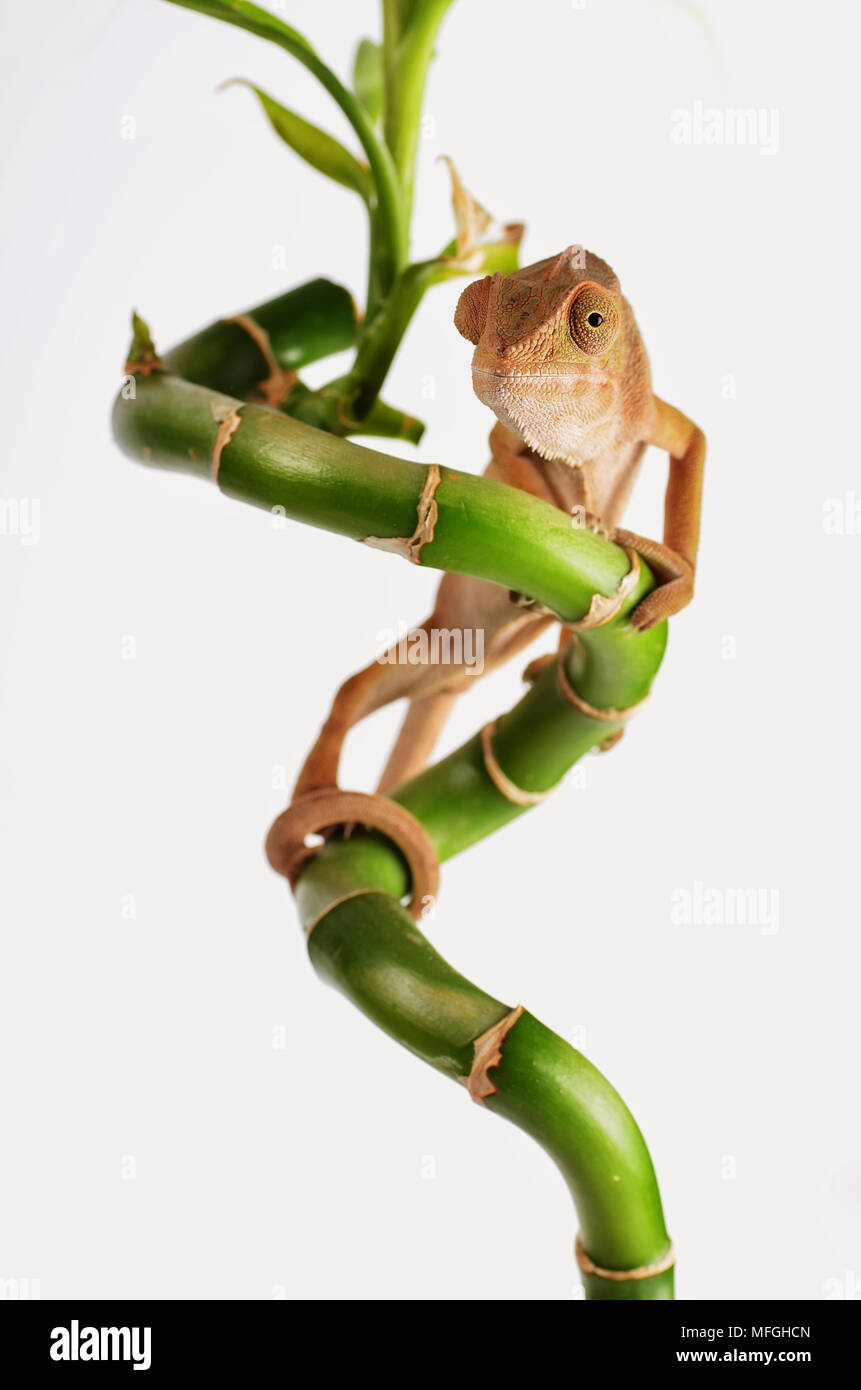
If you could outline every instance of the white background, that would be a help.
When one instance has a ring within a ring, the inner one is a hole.
[[[3,5],[2,498],[39,500],[40,538],[2,534],[0,841],[4,908],[0,986],[0,1278],[36,1279],[47,1296],[571,1299],[577,1287],[570,1197],[535,1144],[393,1044],[312,974],[285,885],[264,862],[261,842],[339,681],[376,652],[381,634],[426,612],[436,580],[388,556],[227,501],[206,483],[138,468],[112,446],[107,422],[136,304],[162,345],[319,273],[363,290],[366,235],[359,201],[305,169],[272,135],[247,92],[214,88],[240,74],[343,135],[339,114],[300,66],[261,40],[152,0],[65,5]],[[613,263],[645,333],[657,391],[702,424],[710,440],[697,602],[676,620],[652,701],[611,756],[591,759],[550,802],[447,866],[431,939],[458,969],[503,1000],[523,1004],[585,1051],[626,1097],[650,1144],[677,1250],[679,1297],[836,1297],[861,1280],[861,1129],[858,1111],[858,533],[830,534],[828,503],[858,489],[855,150],[857,18],[840,3],[565,0],[455,0],[429,84],[418,180],[415,253],[432,254],[452,233],[446,174],[436,155],[451,153],[473,192],[502,218],[527,220],[526,262],[581,241]],[[427,298],[398,357],[385,396],[430,422],[419,456],[480,472],[491,418],[470,392],[469,349],[452,328],[456,283]],[[673,144],[672,111],[695,104],[779,111],[779,150]],[[780,930],[673,924],[672,894],[694,886],[777,890]],[[280,8],[344,75],[355,39],[377,29],[375,4],[290,2]],[[521,662],[464,699],[443,746],[452,747],[519,696]],[[349,747],[346,784],[369,788],[396,724],[391,710],[373,718]],[[628,520],[635,529],[658,533],[666,460],[650,453]]]

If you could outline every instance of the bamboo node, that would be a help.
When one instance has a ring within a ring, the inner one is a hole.
[[[530,792],[517,786],[503,771],[495,755],[492,744],[497,722],[493,720],[483,726],[480,733],[481,746],[486,770],[497,789],[509,802],[524,807],[535,805],[547,799],[556,788],[555,786],[543,791]]]
[[[595,720],[614,723],[624,723],[646,704],[645,699],[623,709],[593,706],[575,691],[569,681],[564,668],[564,658],[567,648],[567,644],[560,649],[556,659],[557,677],[560,690],[564,698],[580,712]],[[608,743],[607,739],[601,742]]]
[[[381,890],[370,888],[360,888],[344,894],[331,902],[309,923],[305,930],[306,940],[321,921],[335,909],[345,902],[361,896],[372,894],[379,895]]]
[[[630,568],[622,578],[614,594],[607,596],[597,592],[592,595],[587,613],[580,620],[565,620],[545,605],[515,590],[509,591],[510,600],[517,606],[524,608],[537,615],[554,618],[565,629],[573,633],[595,629],[606,625],[616,617],[639,581],[641,569],[639,555],[630,546],[623,546],[630,560]]]
[[[488,1075],[489,1070],[499,1065],[502,1059],[502,1048],[509,1032],[523,1014],[523,1006],[518,1005],[478,1038],[474,1042],[474,1059],[469,1075],[462,1079],[471,1097],[477,1104],[485,1105],[485,1097],[496,1093],[497,1088]]]
[[[533,684],[548,666],[556,660],[556,652],[547,652],[535,658],[527,665],[522,674],[523,681],[527,684]]]
[[[433,541],[435,529],[439,515],[439,508],[434,495],[442,479],[439,465],[431,464],[428,468],[426,479],[417,506],[417,525],[411,537],[381,537],[369,536],[364,538],[364,543],[370,547],[399,555],[414,564],[421,564],[420,553],[423,546]]]
[[[256,389],[260,394],[261,402],[275,409],[280,408],[288,398],[299,377],[295,370],[282,368],[275,355],[268,333],[250,315],[241,314],[222,320],[227,324],[235,324],[247,333],[259,350],[269,370],[269,376],[257,383]]]
[[[279,815],[271,827],[266,840],[266,854],[273,869],[287,878],[294,891],[304,864],[322,847],[306,845],[307,837],[334,827],[358,823],[381,832],[393,841],[406,860],[411,876],[411,893],[408,909],[414,921],[419,921],[426,914],[428,901],[437,897],[439,884],[439,862],[432,840],[420,822],[405,808],[383,795],[340,790],[337,786],[314,789],[301,796]]]
[[[575,1240],[575,1255],[578,1265],[583,1273],[601,1278],[613,1282],[624,1282],[648,1279],[665,1272],[675,1265],[675,1251],[671,1241],[665,1255],[654,1263],[627,1270],[617,1270],[604,1268],[595,1264],[584,1250],[578,1234]]]
[[[562,622],[562,626],[573,632],[592,630],[607,624],[617,616],[627,599],[636,587],[640,577],[640,560],[637,552],[626,545],[624,548],[629,558],[630,568],[622,578],[614,595],[608,597],[599,593],[593,593],[588,611],[584,617],[578,620]]]
[[[230,441],[241,423],[240,406],[234,406],[221,417],[213,446],[211,464],[213,478],[217,483],[218,479],[223,451]]]
[[[122,372],[126,376],[148,376],[154,372],[162,370],[162,361],[156,354],[149,357],[138,359],[127,358]]]

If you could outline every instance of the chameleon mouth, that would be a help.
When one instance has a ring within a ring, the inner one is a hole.
[[[499,421],[515,431],[535,453],[543,457],[555,457],[569,453],[574,442],[583,443],[589,432],[601,423],[612,409],[613,375],[596,366],[577,367],[573,364],[566,364],[557,370],[506,370],[501,367],[473,365],[473,390],[477,397],[493,411]]]
[[[501,383],[514,382],[544,382],[548,381],[575,382],[587,382],[595,384],[606,384],[611,378],[607,372],[595,370],[575,371],[553,371],[549,372],[533,371],[511,371],[473,366],[472,370],[473,376],[483,376]]]

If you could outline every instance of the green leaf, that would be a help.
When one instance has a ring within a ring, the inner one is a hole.
[[[372,121],[376,124],[381,117],[383,104],[383,67],[382,46],[364,37],[359,43],[355,52],[353,68],[353,89]]]
[[[173,4],[219,19],[275,43],[304,65],[331,95],[353,128],[368,162],[375,198],[372,222],[373,295],[369,291],[369,312],[375,305],[375,295],[388,292],[398,272],[408,260],[409,228],[408,210],[391,152],[375,130],[367,111],[353,92],[346,87],[322,60],[304,36],[262,8],[242,0],[168,0]]]
[[[148,324],[133,309],[132,314],[132,339],[127,356],[126,372],[130,374],[140,373],[147,375],[161,365]]]
[[[448,167],[452,185],[452,201],[457,233],[455,241],[444,250],[440,259],[466,273],[510,273],[517,269],[519,247],[525,228],[523,223],[510,223],[500,226],[496,220],[466,189],[451,159],[447,156],[440,156]]]
[[[340,142],[326,132],[276,101],[260,88],[243,79],[233,79],[222,84],[220,90],[233,85],[243,86],[255,93],[275,132],[298,155],[319,172],[357,193],[368,203],[372,186],[368,168],[351,154]]]
[[[509,274],[517,270],[519,265],[519,246],[524,230],[524,224],[506,224],[499,239],[484,243],[479,249],[474,267],[478,273],[487,274],[500,273]]]
[[[301,54],[314,55],[314,49],[304,36],[268,11],[245,0],[168,0],[180,7],[192,10],[233,24],[259,36],[279,43],[297,56]]]

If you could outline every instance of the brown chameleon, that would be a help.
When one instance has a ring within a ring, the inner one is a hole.
[[[693,594],[705,452],[705,436],[684,414],[652,394],[648,359],[634,317],[613,271],[602,259],[573,245],[560,254],[508,275],[487,276],[467,286],[456,307],[455,326],[475,347],[472,363],[473,390],[499,419],[490,436],[491,460],[484,475],[542,498],[647,559],[659,582],[630,616],[632,626],[642,632],[688,605]],[[464,667],[376,661],[344,682],[300,776],[293,799],[316,789],[335,786],[343,739],[358,720],[400,697],[409,698],[408,712],[378,788],[384,793],[423,768],[456,697],[475,679]],[[484,629],[484,672],[492,670],[531,642],[554,617],[528,609],[500,585],[449,573],[441,581],[434,610],[422,627],[426,630]],[[648,444],[667,450],[670,459],[662,543],[620,529],[619,524]]]

